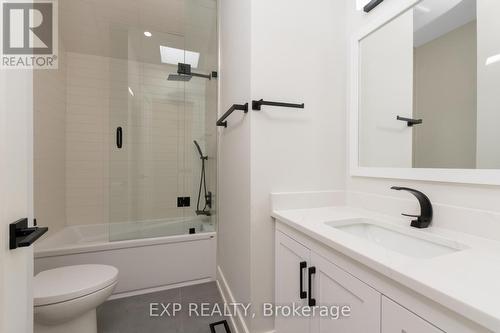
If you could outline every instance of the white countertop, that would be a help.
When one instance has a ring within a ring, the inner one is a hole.
[[[338,251],[426,297],[493,331],[500,332],[500,242],[433,227],[421,230],[410,227],[409,219],[395,218],[365,210],[343,206],[344,207],[331,207],[283,210],[274,210],[271,215],[281,222]],[[407,232],[430,238],[442,238],[459,247],[465,245],[466,248],[460,251],[428,259],[412,258],[387,249],[379,245],[324,224],[328,222],[354,218],[366,218],[382,225],[394,225],[398,228],[405,228]]]

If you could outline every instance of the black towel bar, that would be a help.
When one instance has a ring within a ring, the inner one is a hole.
[[[248,111],[248,103],[246,103],[242,105],[240,104],[235,104],[217,121],[216,125],[219,126],[227,127],[227,121],[224,120],[229,117],[234,111],[239,110],[245,112],[243,113],[247,113]]]
[[[252,101],[252,109],[256,111],[260,111],[262,106],[264,105],[271,106],[285,107],[294,108],[299,108],[303,109],[306,105],[304,103],[300,104],[287,103],[277,102],[265,101],[262,99],[258,100],[256,100]]]

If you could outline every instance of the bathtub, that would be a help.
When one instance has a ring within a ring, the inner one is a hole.
[[[42,240],[35,247],[35,273],[46,270],[63,266],[83,264],[105,264],[114,266],[119,269],[119,280],[114,292],[114,298],[205,282],[214,281],[216,276],[216,236],[215,229],[208,218],[204,216],[185,218],[149,221],[131,222],[96,225],[69,226]]]

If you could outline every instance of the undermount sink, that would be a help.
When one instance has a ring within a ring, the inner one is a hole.
[[[427,259],[453,253],[463,250],[465,247],[450,241],[443,239],[436,239],[430,240],[418,237],[422,235],[412,235],[411,231],[405,232],[394,230],[398,227],[384,226],[376,224],[367,219],[351,219],[331,222],[326,222],[326,225],[376,244],[380,246],[403,255],[416,258]]]

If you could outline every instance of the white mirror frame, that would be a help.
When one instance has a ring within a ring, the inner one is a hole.
[[[375,178],[398,179],[445,182],[491,185],[500,185],[500,169],[450,169],[416,168],[397,168],[363,167],[359,167],[359,63],[360,41],[369,35],[390,22],[423,0],[398,0],[391,8],[387,7],[388,14],[365,26],[352,38],[351,55],[351,91],[349,111],[350,151],[350,175],[357,177],[370,177]]]

